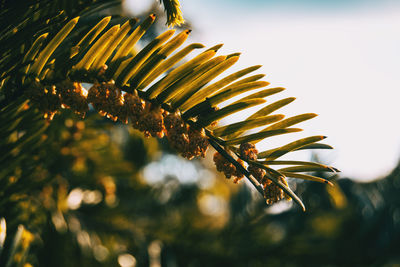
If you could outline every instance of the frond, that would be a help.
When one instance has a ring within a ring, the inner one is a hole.
[[[7,71],[2,74],[2,91],[10,94],[21,95],[10,89],[23,84],[23,96],[15,99],[30,99],[29,105],[35,105],[49,121],[62,108],[70,108],[84,118],[90,103],[100,114],[113,120],[131,124],[135,128],[141,130],[146,136],[161,137],[166,136],[172,146],[183,156],[189,159],[200,156],[204,157],[210,144],[218,152],[213,156],[217,169],[236,182],[246,176],[270,204],[285,198],[295,200],[304,210],[304,205],[287,184],[286,177],[330,183],[324,179],[312,176],[303,172],[326,171],[338,171],[331,167],[315,163],[295,161],[276,161],[285,154],[301,149],[331,148],[319,143],[325,136],[316,136],[305,138],[259,153],[255,146],[257,142],[274,136],[298,132],[302,129],[289,127],[315,117],[315,113],[307,113],[285,119],[283,114],[270,114],[291,102],[295,98],[286,98],[265,106],[265,98],[283,91],[282,87],[266,88],[270,83],[261,80],[265,75],[253,73],[261,66],[248,67],[220,79],[221,75],[238,61],[240,53],[217,56],[220,44],[205,50],[188,60],[184,60],[186,56],[205,47],[201,44],[190,44],[180,49],[190,34],[189,29],[176,34],[174,30],[168,30],[152,40],[137,53],[133,52],[134,47],[154,21],[156,16],[150,15],[136,27],[136,20],[129,20],[121,24],[110,17],[104,17],[89,29],[79,16],[70,20],[58,31],[41,32],[18,63],[18,76],[13,76]],[[217,120],[258,105],[260,109],[243,121],[216,127]],[[248,92],[252,93],[228,105],[220,105],[225,101]],[[93,84],[89,90],[83,88],[82,83]],[[259,132],[253,132],[257,127],[264,127]],[[272,168],[281,165],[288,165],[279,169]]]

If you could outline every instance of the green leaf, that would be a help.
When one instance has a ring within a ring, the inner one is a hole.
[[[303,138],[280,147],[262,152],[257,155],[259,159],[264,158],[266,158],[266,160],[273,160],[278,158],[290,152],[303,146],[317,142],[322,140],[326,138],[325,136],[310,136],[312,137]]]
[[[213,46],[205,51],[206,52],[211,51],[215,51],[216,52],[224,45],[222,44],[218,44],[214,46]]]
[[[76,17],[68,22],[56,35],[40,53],[37,59],[36,59],[29,72],[37,76],[39,76],[40,73],[52,54],[55,50],[67,36],[73,29],[76,25],[78,23],[79,17]]]
[[[177,98],[172,101],[172,107],[176,109],[180,107],[184,103],[195,93],[199,90],[206,84],[220,74],[237,62],[240,56],[234,56],[230,57],[228,56],[226,60],[219,64],[214,67],[192,82],[186,87],[185,87],[183,93],[179,94]]]
[[[233,86],[228,90],[221,90],[220,92],[213,96],[208,99],[208,100],[213,106],[218,104],[235,96],[246,92],[252,90],[264,87],[269,85],[269,83],[265,81],[253,81],[255,82],[250,82],[242,84],[236,85],[238,86]]]
[[[245,101],[245,100],[257,98],[263,98],[280,92],[286,89],[281,87],[277,87],[275,88],[271,88],[265,89],[261,91],[250,95],[238,100],[237,102]]]
[[[48,33],[43,33],[45,34],[40,35],[34,42],[31,47],[26,54],[23,59],[22,63],[33,61],[37,54],[38,54],[43,43],[47,37],[48,35]],[[27,74],[30,67],[30,64],[29,64],[24,67],[21,70],[23,74]]]
[[[168,30],[160,35],[154,39],[147,45],[135,56],[132,59],[126,67],[122,71],[120,75],[117,75],[118,69],[114,77],[117,85],[124,86],[128,81],[135,73],[141,65],[153,52],[170,38],[175,32],[175,30]]]
[[[189,87],[191,82],[194,81],[213,68],[223,62],[226,58],[226,56],[219,56],[214,58],[213,58],[204,63],[189,71],[186,76],[179,79],[173,83],[167,88],[160,93],[156,98],[159,103],[163,103],[168,101],[179,94],[182,93],[185,88]]]
[[[126,36],[132,28],[134,25],[136,21],[135,19],[131,19],[124,23],[116,34],[114,35],[107,48],[103,50],[102,54],[98,56],[93,64],[90,69],[97,71],[103,66],[110,57],[114,51],[120,43]]]
[[[101,55],[104,49],[106,49],[109,43],[113,38],[114,35],[119,31],[120,25],[116,25],[112,27],[101,36],[93,45],[84,56],[74,67],[75,70],[88,70],[95,60],[97,56]]]
[[[261,109],[246,119],[252,119],[268,115],[278,109],[294,101],[297,98],[291,97],[289,97],[275,102]]]
[[[333,147],[327,144],[319,143],[314,143],[316,144],[311,144],[303,146],[294,150],[295,151],[299,150],[312,149],[333,149]]]
[[[109,17],[105,17],[99,22],[81,39],[77,45],[71,48],[70,57],[71,59],[75,56],[81,51],[85,50],[92,42],[104,29],[107,26],[111,19],[111,16],[107,16]]]
[[[169,74],[146,90],[146,93],[150,99],[153,98],[181,78],[186,76],[188,73],[192,72],[194,68],[205,62],[211,58],[217,53],[213,50],[209,50],[202,53],[196,56],[196,57],[177,68],[171,71]]]
[[[282,129],[267,131],[263,131],[256,133],[232,139],[227,140],[223,143],[226,145],[235,145],[244,143],[249,142],[249,143],[259,141],[265,139],[265,138],[283,134],[297,132],[302,131],[302,129],[294,128],[285,128],[287,129]]]
[[[336,172],[336,169],[334,169],[331,167],[322,165],[318,166],[306,166],[302,165],[304,166],[294,166],[278,169],[278,171],[287,172],[315,172],[319,171],[324,172]]]
[[[335,171],[339,171],[338,170],[332,167],[319,163],[315,162],[303,161],[282,160],[272,160],[270,161],[261,161],[262,164],[271,165],[293,165],[310,166],[314,166],[326,168],[330,168]]]
[[[282,175],[283,174],[288,177],[301,179],[306,180],[308,180],[316,182],[323,183],[327,184],[331,186],[334,186],[331,182],[325,179],[318,177],[310,175],[304,174],[295,173],[291,172],[286,172],[282,171]]]
[[[134,30],[132,34],[128,35],[130,36],[124,40],[120,47],[116,52],[112,60],[111,60],[108,72],[109,77],[113,77],[116,71],[120,64],[126,57],[138,41],[144,34],[147,30],[153,23],[155,19],[155,15],[151,14]]]
[[[217,128],[212,131],[214,136],[218,136],[218,137],[230,135],[230,134],[235,133],[239,131],[243,132],[243,131],[262,126],[271,123],[278,121],[284,118],[284,115],[279,114],[277,115],[273,115],[264,117],[256,118],[258,119],[248,120],[244,121],[235,123],[225,126]]]
[[[303,114],[291,117],[276,123],[264,129],[265,130],[272,130],[277,129],[286,128],[293,125],[297,124],[304,121],[308,120],[317,116],[317,114],[313,113],[305,113],[307,114]]]
[[[198,43],[194,43],[187,46],[169,58],[164,61],[155,68],[137,87],[138,90],[144,89],[146,87],[158,77],[158,76],[172,68],[175,64],[195,49],[203,48],[205,46],[203,45]]]
[[[207,126],[213,122],[229,115],[244,109],[257,105],[261,104],[265,102],[265,100],[261,99],[251,99],[253,100],[248,100],[244,102],[229,105],[208,115],[208,116],[200,118],[199,119],[197,123],[199,126],[203,127]]]
[[[236,72],[208,86],[203,88],[198,92],[195,94],[186,102],[179,108],[182,110],[186,110],[190,108],[204,100],[207,96],[209,96],[213,94],[220,89],[227,85],[243,76],[260,68],[262,66],[260,65],[256,65]]]
[[[251,82],[257,81],[265,77],[267,75],[263,74],[256,74],[242,79],[228,86],[223,89],[224,91],[227,90],[231,89],[233,87],[243,84]]]
[[[154,54],[143,64],[137,72],[131,79],[129,82],[131,88],[137,88],[140,83],[147,77],[151,74],[152,71],[158,67],[160,63],[164,60],[174,51],[185,42],[188,37],[190,30],[185,30],[161,47],[159,51]]]

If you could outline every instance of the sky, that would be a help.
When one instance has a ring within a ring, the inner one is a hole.
[[[295,95],[296,101],[281,110],[287,116],[310,112],[320,114],[317,118],[298,125],[306,131],[299,134],[274,140],[273,147],[304,137],[317,134],[328,135],[326,142],[335,147],[334,151],[324,151],[320,153],[321,160],[342,170],[342,176],[348,176],[361,181],[368,181],[388,174],[397,164],[400,158],[400,127],[396,119],[399,113],[400,83],[400,1],[380,0],[381,1],[355,0],[344,1],[290,0],[269,1],[265,0],[213,0],[180,1],[184,15],[194,26],[192,35],[188,41],[202,43],[209,46],[219,43],[225,43],[221,53],[242,52],[240,60],[235,66],[239,69],[258,64],[264,65],[259,72],[267,74],[265,79],[271,83],[271,87],[281,86],[288,89],[267,102]],[[271,148],[270,143],[260,143],[260,150]],[[310,155],[297,155],[301,159]],[[130,0],[135,4],[139,0]]]

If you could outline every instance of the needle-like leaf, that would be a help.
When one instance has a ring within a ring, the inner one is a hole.
[[[162,79],[150,87],[146,92],[150,99],[156,96],[166,88],[181,78],[186,76],[189,73],[196,67],[205,62],[211,58],[216,54],[216,50],[210,50],[202,53],[187,62],[179,67],[173,70],[166,76]]]
[[[186,110],[201,102],[202,101],[207,97],[213,94],[220,89],[227,85],[243,76],[260,68],[262,66],[260,65],[256,65],[236,72],[208,86],[203,88],[198,92],[192,96],[189,100],[180,107],[181,110]]]
[[[283,134],[297,132],[302,131],[302,129],[296,128],[285,128],[287,129],[282,129],[267,131],[263,131],[256,133],[232,139],[227,140],[223,143],[226,145],[236,145],[244,143],[250,143],[262,140],[268,137],[270,137]]]
[[[197,123],[198,125],[199,126],[203,127],[207,126],[213,122],[229,115],[244,109],[257,105],[261,104],[265,102],[265,100],[261,99],[251,99],[253,100],[248,100],[244,102],[229,105],[206,116],[201,118],[200,117]]]
[[[175,99],[171,103],[173,108],[178,108],[184,103],[195,93],[203,86],[220,74],[237,62],[239,58],[238,56],[234,56],[230,57],[228,56],[226,60],[217,65],[207,72],[203,74],[203,75],[196,79],[184,89],[184,91]]]
[[[137,86],[137,89],[141,90],[145,88],[159,76],[171,68],[179,61],[182,59],[191,52],[196,49],[202,48],[205,46],[203,45],[198,43],[194,43],[189,45],[178,52],[169,58],[165,60],[154,69],[154,71],[150,72],[148,76]]]
[[[76,25],[78,23],[79,17],[76,17],[68,22],[56,35],[40,53],[39,55],[33,64],[29,71],[29,73],[31,73],[38,76],[49,59],[55,50],[67,36],[73,29]]]
[[[284,115],[278,114],[276,115],[266,116],[251,120],[248,120],[240,122],[217,128],[213,130],[213,134],[220,137],[229,135],[238,131],[243,131],[258,127],[278,121],[284,118]]]
[[[274,160],[294,150],[304,146],[310,144],[320,141],[326,138],[325,136],[312,136],[310,137],[304,138],[290,143],[286,145],[273,149],[262,152],[257,155],[259,159],[262,158],[266,158],[266,160]]]
[[[297,173],[289,172],[282,171],[282,175],[283,174],[288,177],[300,179],[314,181],[314,182],[318,182],[328,184],[328,185],[333,186],[333,184],[329,181],[323,178],[318,177],[310,175],[305,174],[301,174]]]

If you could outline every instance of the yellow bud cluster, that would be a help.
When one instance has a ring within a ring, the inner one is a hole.
[[[198,156],[205,157],[206,152],[208,148],[209,143],[204,131],[204,129],[198,130],[191,127],[186,124],[182,119],[179,114],[175,113],[165,113],[164,126],[165,124],[166,135],[172,147],[181,153],[182,156],[188,159],[191,159]]]
[[[273,204],[285,198],[285,195],[282,189],[271,181],[270,179],[264,179],[262,182],[262,184],[264,188],[264,197],[266,201],[267,204]],[[278,178],[281,179],[285,179],[282,177]]]
[[[159,106],[143,99],[136,92],[123,94],[113,81],[109,82],[95,83],[87,93],[80,83],[67,80],[52,86],[42,86],[39,81],[32,81],[25,93],[30,100],[38,104],[39,109],[43,112],[46,119],[52,120],[56,112],[61,108],[68,108],[72,110],[83,118],[88,110],[88,106],[90,102],[100,115],[108,117],[114,121],[119,120],[126,124],[130,121],[133,127],[143,132],[146,137],[151,136],[161,138],[166,136],[171,146],[187,159],[191,159],[198,156],[205,157],[209,144],[204,129],[196,129],[186,124],[178,113],[170,113]],[[252,143],[242,143],[239,148],[240,158],[236,161],[244,167],[244,160],[250,163],[247,169],[263,187],[265,197],[267,204],[272,204],[284,198],[289,198],[280,187],[267,178],[265,170],[250,164],[252,160],[256,162],[258,151]],[[232,178],[235,184],[244,177],[243,173],[219,153],[215,152],[213,159],[218,171],[223,172],[228,179]],[[286,181],[283,177],[279,177],[280,181],[286,185]]]
[[[189,159],[199,156],[204,157],[209,145],[204,129],[198,130],[186,124],[178,113],[170,113],[163,109],[158,105],[149,102],[139,97],[136,91],[133,93],[122,93],[120,89],[116,87],[113,81],[109,82],[95,83],[87,92],[80,83],[70,81],[66,80],[48,88],[42,85],[37,81],[31,83],[26,93],[29,99],[38,104],[40,110],[44,112],[45,116],[48,120],[52,120],[56,112],[61,108],[68,108],[72,110],[83,118],[89,109],[88,105],[90,102],[100,115],[105,116],[114,121],[118,120],[126,124],[130,121],[133,127],[143,132],[146,137],[151,136],[161,138],[166,136],[170,142],[172,147],[176,149],[181,155]]]
[[[63,108],[68,108],[73,110],[79,115],[84,118],[88,109],[87,98],[86,100],[87,91],[83,88],[81,84],[76,82],[72,82],[68,80],[60,82],[56,85],[56,89],[60,96]]]
[[[94,108],[98,111],[100,115],[105,116],[109,118],[114,121],[118,119],[120,114],[123,109],[123,97],[121,91],[117,88],[113,82],[95,83],[89,90],[87,98],[87,101],[92,104]]]
[[[216,152],[213,157],[213,160],[216,166],[216,167],[219,172],[223,172],[226,178],[229,179],[232,177],[234,178],[234,182],[236,183],[245,176],[238,170],[237,169],[235,165],[230,162],[218,152]],[[239,165],[240,163],[243,167],[243,161],[239,159],[238,158]]]
[[[284,198],[288,198],[282,189],[271,181],[271,180],[266,177],[266,172],[264,169],[257,167],[253,165],[249,165],[247,169],[252,176],[263,186],[264,194],[265,199],[267,204],[272,204]],[[241,157],[247,161],[253,161],[257,160],[258,149],[257,151],[254,144],[246,143],[241,144],[239,149]],[[279,178],[286,186],[287,184],[286,180],[283,177],[279,177]]]
[[[48,120],[52,120],[55,114],[61,107],[61,98],[59,94],[57,94],[55,86],[42,86],[38,81],[34,81],[30,83],[30,85],[25,91],[25,95],[34,102],[38,103],[38,107],[44,114],[44,118]]]

